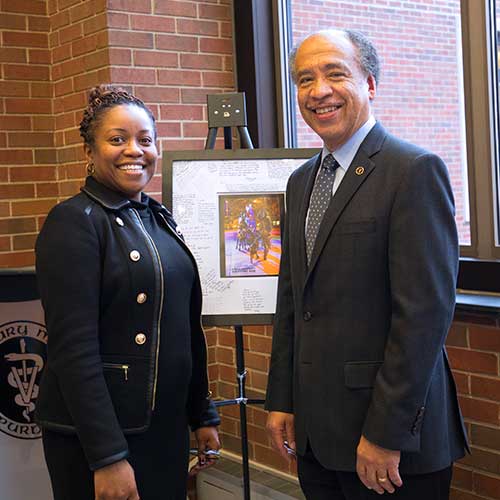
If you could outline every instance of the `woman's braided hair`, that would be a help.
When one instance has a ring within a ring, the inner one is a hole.
[[[91,89],[88,100],[88,105],[84,111],[82,120],[80,123],[80,134],[84,141],[88,146],[93,146],[95,139],[95,131],[104,113],[109,109],[118,105],[134,105],[145,110],[151,120],[156,138],[156,130],[155,119],[149,108],[145,105],[143,101],[121,88],[110,85],[100,85]]]

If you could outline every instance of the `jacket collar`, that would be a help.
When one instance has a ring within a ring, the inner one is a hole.
[[[85,194],[108,210],[120,210],[131,206],[131,201],[122,194],[107,187],[91,176],[86,177],[85,185],[81,189]],[[169,217],[171,217],[170,213],[163,204],[148,196],[148,202],[150,207],[154,212],[158,213],[162,212]]]
[[[86,195],[104,207],[111,210],[119,210],[131,205],[130,200],[120,193],[112,190],[99,182],[91,176],[86,177],[85,185],[81,189]]]

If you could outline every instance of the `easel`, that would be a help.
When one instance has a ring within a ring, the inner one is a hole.
[[[224,128],[224,149],[232,149],[232,127],[236,127],[238,131],[242,149],[254,149],[247,127],[245,93],[226,93],[207,96],[208,112],[208,125],[209,129],[205,146],[206,150],[214,149],[219,126]],[[236,360],[238,391],[238,397],[234,399],[215,402],[216,407],[234,405],[239,405],[242,459],[244,500],[250,500],[250,478],[248,448],[246,404],[263,404],[265,400],[257,399],[247,399],[245,389],[246,372],[244,360],[243,325],[234,325],[235,337]]]

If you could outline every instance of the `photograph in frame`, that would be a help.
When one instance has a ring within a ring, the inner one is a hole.
[[[254,192],[256,193],[219,194],[219,235],[221,251],[220,271],[222,277],[235,277],[278,276],[281,256],[281,222],[284,212],[284,193]]]

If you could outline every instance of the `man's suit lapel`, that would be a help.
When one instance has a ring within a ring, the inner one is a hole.
[[[365,181],[376,166],[371,157],[380,150],[386,135],[385,129],[378,122],[372,129],[364,140],[348,170],[330,203],[320,227],[311,257],[311,261],[306,276],[306,282],[309,277],[317,261],[330,234],[346,206],[359,188]],[[308,189],[306,195],[308,194],[307,203],[309,199],[312,188],[308,183]]]

